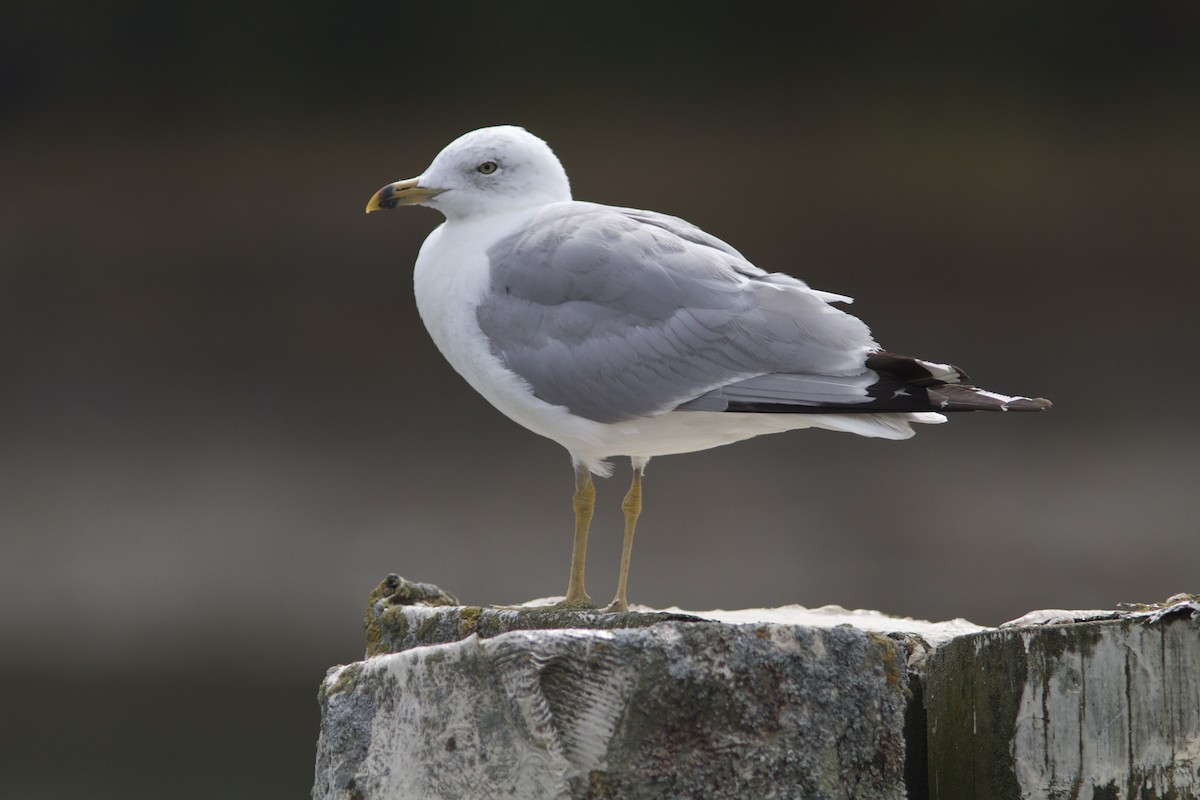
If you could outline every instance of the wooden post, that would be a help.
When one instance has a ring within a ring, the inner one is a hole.
[[[929,659],[925,689],[929,755],[929,795],[933,800],[1049,798],[1056,800],[1152,800],[1200,797],[1200,621],[1191,617],[1193,609],[1185,605],[1175,614],[1145,613],[1111,620],[1002,629],[960,637],[937,650]]]

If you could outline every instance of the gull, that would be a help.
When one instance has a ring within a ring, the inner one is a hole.
[[[368,201],[366,212],[412,205],[432,207],[446,217],[422,244],[413,270],[417,309],[436,346],[456,371],[498,410],[529,430],[556,441],[569,452],[575,474],[573,551],[567,591],[560,608],[595,608],[583,582],[587,541],[595,500],[593,476],[611,475],[610,457],[630,458],[634,480],[623,500],[624,536],[617,590],[607,612],[628,610],[627,584],[632,545],[642,502],[642,477],[648,461],[655,456],[704,450],[760,435],[811,427],[887,439],[912,437],[912,423],[944,423],[944,411],[1037,411],[1051,406],[1046,399],[1003,395],[974,387],[956,366],[889,353],[876,344],[866,324],[832,304],[852,302],[850,297],[814,289],[795,277],[758,268],[730,245],[682,219],[660,213],[573,200],[566,171],[547,143],[520,127],[497,126],[473,130],[447,145],[420,176],[387,184]]]

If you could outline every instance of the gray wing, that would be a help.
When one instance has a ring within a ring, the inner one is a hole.
[[[841,296],[817,292],[794,278],[760,271],[725,243],[676,217],[586,203],[567,203],[544,210],[523,229],[488,249],[491,286],[476,309],[477,319],[495,354],[546,402],[566,406],[572,413],[600,422],[616,422],[678,409],[719,410],[730,407],[724,392],[769,404],[785,394],[789,403],[850,406],[871,400],[865,388],[877,378],[865,365],[867,354],[877,348],[865,324],[826,302]]]
[[[731,268],[742,275],[776,285],[803,288],[822,299],[831,302],[853,303],[852,298],[843,295],[812,289],[804,281],[782,273],[769,273],[753,265],[739,252],[723,241],[682,219],[656,212],[623,208],[608,208],[639,222],[660,228],[690,243],[714,249],[735,257],[729,264]]]

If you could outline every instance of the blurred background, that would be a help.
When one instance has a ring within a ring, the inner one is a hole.
[[[772,437],[652,463],[630,585],[635,602],[697,609],[831,603],[927,618],[996,624],[1033,609],[1106,607],[1197,590],[1200,442],[1196,417],[1200,240],[1200,7],[1187,3],[832,4],[770,7],[720,3],[169,3],[130,0],[114,3],[25,3],[6,10],[0,38],[0,668],[7,689],[0,738],[0,797],[297,797],[308,793],[318,724],[315,690],[327,667],[360,658],[365,594],[389,571],[440,585],[470,604],[510,603],[564,592],[571,541],[571,472],[566,452],[507,421],[454,375],[430,343],[411,301],[411,263],[439,215],[423,208],[364,217],[364,203],[381,184],[420,173],[443,144],[487,124],[519,123],[548,140],[567,166],[577,198],[672,212],[731,242],[759,265],[846,295],[888,349],[962,365],[984,388],[1053,398],[1049,414],[960,416],[899,443],[815,431]],[[597,601],[614,591],[627,464],[600,485],[587,582]]]

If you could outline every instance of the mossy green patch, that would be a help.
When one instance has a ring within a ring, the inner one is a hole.
[[[375,615],[375,624],[376,638],[372,640],[368,629],[367,656],[373,656],[395,651],[399,648],[391,647],[392,642],[402,641],[407,637],[409,629],[409,619],[405,612],[404,607],[394,606],[385,608]]]
[[[329,697],[353,689],[364,668],[363,662],[357,662],[341,669],[334,683],[323,682],[319,691],[319,699],[322,703]]]
[[[464,607],[460,609],[460,633],[465,637],[475,633],[480,617],[483,612],[483,608],[479,607]]]
[[[903,673],[908,667],[898,656],[897,650],[899,645],[895,641],[884,635],[876,632],[868,632],[868,638],[877,648],[875,653],[869,654],[869,658],[878,658],[884,672],[886,680],[889,686],[896,687],[903,686],[907,695],[907,682],[903,681]]]
[[[415,629],[414,634],[417,640],[424,643],[434,638],[432,634],[439,629],[443,617],[439,614],[430,614],[423,619]]]

